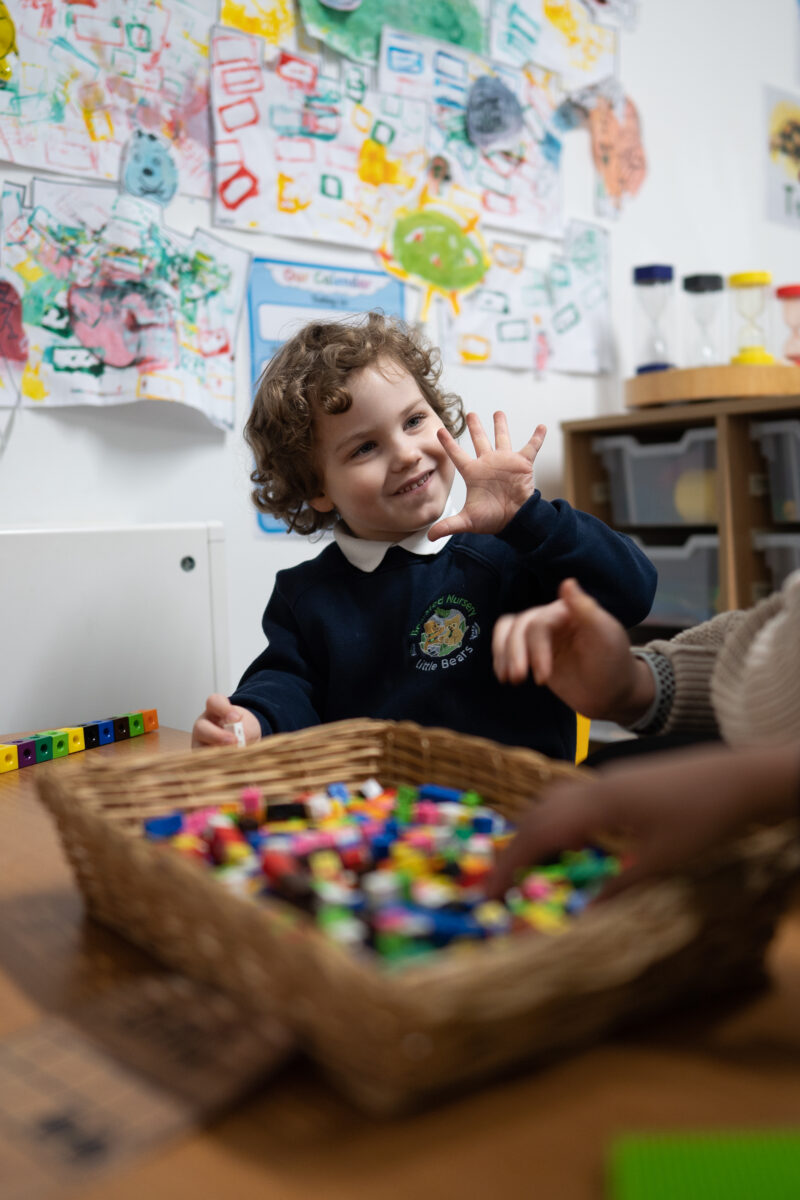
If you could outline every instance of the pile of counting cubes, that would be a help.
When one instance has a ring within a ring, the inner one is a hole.
[[[157,709],[129,713],[72,727],[68,727],[31,734],[27,737],[0,744],[0,774],[81,751],[142,735],[159,728]]]
[[[558,932],[580,913],[607,877],[620,871],[619,859],[596,847],[562,854],[557,860],[525,871],[502,902],[486,900],[483,885],[497,855],[515,833],[503,817],[483,805],[478,793],[433,786],[386,788],[370,779],[353,790],[337,782],[323,792],[305,793],[290,800],[264,801],[258,788],[244,788],[238,803],[145,820],[145,836],[207,866],[224,886],[245,897],[279,897],[310,913],[327,936],[342,945],[375,951],[385,962],[398,963],[449,945],[475,942],[520,931]]]

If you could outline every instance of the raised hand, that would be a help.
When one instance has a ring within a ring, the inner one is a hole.
[[[557,601],[499,618],[493,633],[493,657],[495,673],[501,682],[522,683],[530,672],[538,684],[546,685],[570,707],[590,717],[631,724],[644,715],[653,699],[654,689],[652,674],[647,665],[631,654],[629,640],[624,628],[572,579],[561,582]]]
[[[466,497],[464,506],[458,514],[438,521],[428,531],[430,541],[451,534],[465,532],[494,534],[502,530],[534,492],[533,465],[546,434],[546,426],[538,425],[528,442],[517,452],[512,449],[505,414],[497,411],[494,415],[494,448],[476,413],[467,414],[467,423],[476,456],[472,458],[461,447],[444,427],[438,431],[439,440],[466,484]]]

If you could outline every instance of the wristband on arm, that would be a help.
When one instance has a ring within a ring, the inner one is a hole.
[[[639,720],[625,727],[638,734],[653,735],[660,733],[666,724],[671,711],[675,693],[675,679],[672,665],[668,658],[656,652],[633,648],[631,653],[646,663],[652,673],[654,682],[654,698],[648,709]]]

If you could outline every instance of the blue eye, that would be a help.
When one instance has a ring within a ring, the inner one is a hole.
[[[370,451],[376,444],[373,440],[362,444],[354,451],[352,457],[362,456]]]
[[[406,426],[412,428],[416,428],[424,422],[425,418],[425,414],[415,414],[407,420]]]

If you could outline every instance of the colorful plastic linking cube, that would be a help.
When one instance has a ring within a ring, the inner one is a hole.
[[[142,735],[158,728],[158,710],[152,709],[125,714],[76,726],[34,733],[25,738],[0,744],[0,774],[73,753]]]

